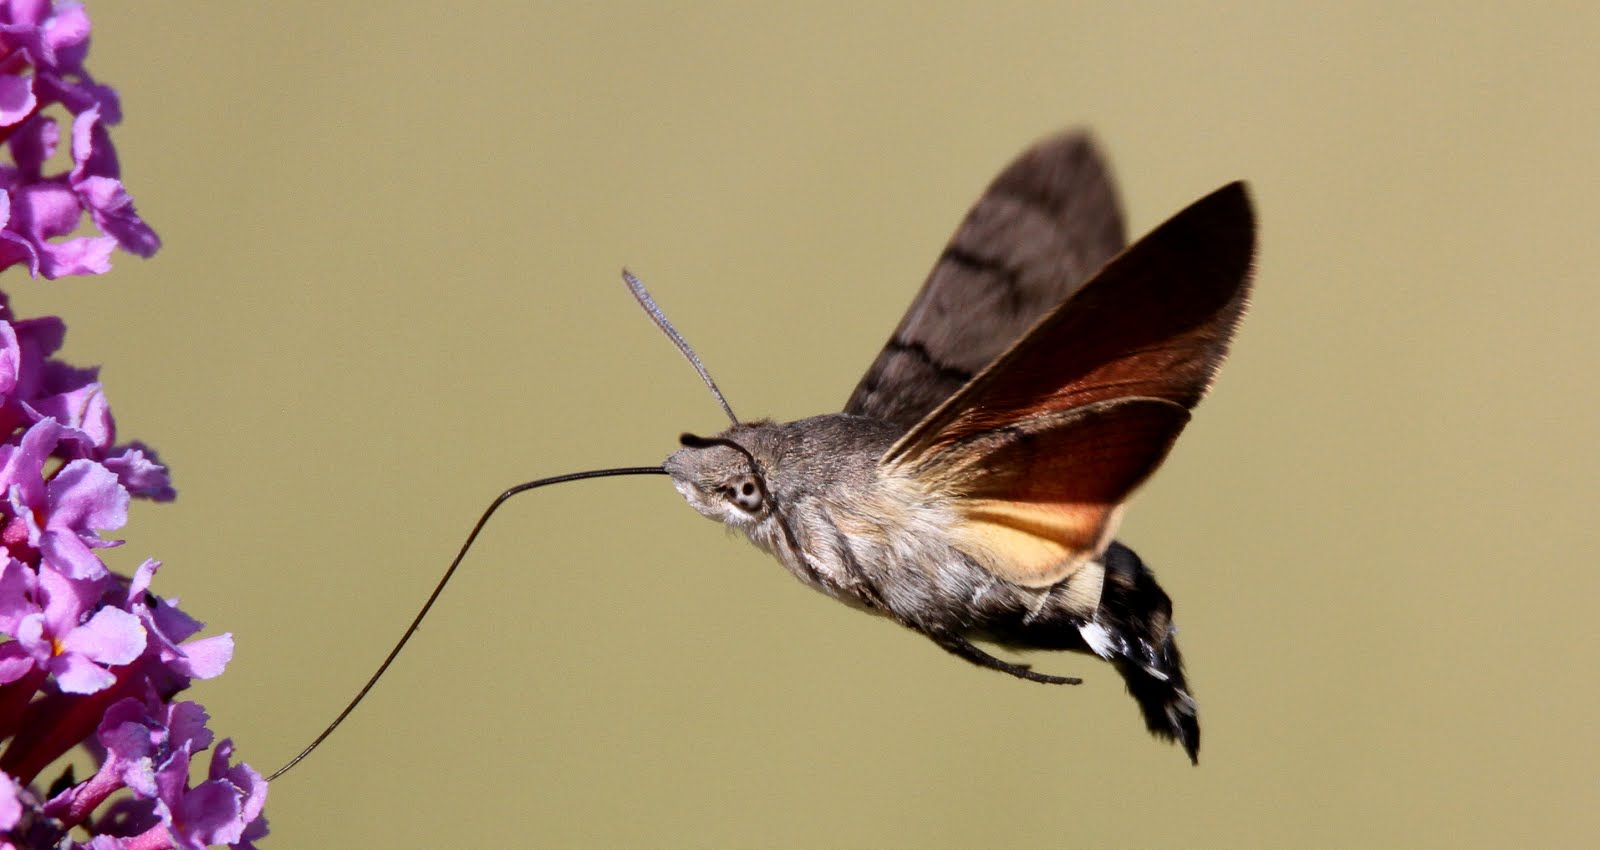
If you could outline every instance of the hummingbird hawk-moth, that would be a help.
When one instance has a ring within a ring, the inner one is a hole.
[[[1125,501],[1162,462],[1220,367],[1247,303],[1255,241],[1253,211],[1243,182],[1230,183],[1188,206],[1129,247],[1109,169],[1086,133],[1068,133],[1046,139],[1023,153],[996,177],[963,220],[892,336],[839,412],[791,422],[739,421],[689,345],[675,331],[634,275],[623,273],[636,298],[699,372],[733,425],[710,439],[683,434],[681,447],[660,466],[594,470],[528,482],[504,492],[483,514],[428,600],[382,665],[333,723],[271,779],[292,768],[339,725],[399,654],[494,511],[512,495],[549,484],[606,476],[666,473],[694,510],[743,533],[807,585],[858,609],[886,617],[974,664],[1042,683],[1080,684],[995,657],[976,644],[1089,653],[1115,665],[1154,735],[1178,742],[1196,763],[1200,740],[1197,710],[1174,638],[1171,601],[1139,556],[1113,538]]]
[[[842,602],[895,621],[969,662],[1041,683],[1078,683],[996,658],[973,643],[979,640],[1010,648],[1076,650],[1113,663],[1156,736],[1175,740],[1197,761],[1200,725],[1174,636],[1170,599],[1135,552],[1113,538],[1125,500],[1161,463],[1213,379],[1246,306],[1254,245],[1254,218],[1244,185],[1234,182],[1202,198],[1126,249],[1122,218],[1106,165],[1087,135],[1069,134],[1048,139],[1023,153],[993,181],[959,227],[887,344],[838,413],[789,422],[739,422],[713,439],[691,438],[664,463],[677,489],[696,511],[743,533],[806,584]]]

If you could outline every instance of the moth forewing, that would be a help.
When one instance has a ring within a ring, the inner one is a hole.
[[[1109,170],[1092,137],[1081,130],[1049,137],[1023,152],[992,181],[955,231],[897,327],[848,400],[843,411],[909,428],[983,369],[1041,316],[1059,304],[1125,245],[1124,222]]]

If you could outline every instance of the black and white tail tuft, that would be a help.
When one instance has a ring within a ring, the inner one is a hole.
[[[1181,654],[1175,642],[1176,629],[1171,620],[1171,602],[1151,572],[1131,549],[1114,541],[1104,555],[1105,583],[1096,620],[1078,628],[1090,650],[1112,662],[1124,678],[1128,691],[1140,705],[1148,730],[1158,737],[1178,742],[1197,764],[1200,736],[1196,703],[1185,680]]]

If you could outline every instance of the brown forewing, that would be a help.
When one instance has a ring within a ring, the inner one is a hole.
[[[1064,299],[1125,245],[1123,221],[1107,167],[1089,135],[1077,131],[1052,137],[1025,151],[992,182],[959,226],[891,338],[849,398],[844,412],[886,420],[907,429],[962,387],[1046,313]]]

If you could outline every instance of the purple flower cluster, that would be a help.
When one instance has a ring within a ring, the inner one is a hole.
[[[267,787],[259,773],[234,759],[230,741],[216,742],[204,780],[191,783],[191,763],[215,742],[202,706],[174,698],[194,680],[219,676],[233,653],[231,635],[196,638],[202,624],[148,589],[160,564],[148,559],[130,577],[108,569],[99,552],[121,542],[101,536],[124,526],[132,497],[166,501],[174,496],[166,468],[148,447],[117,443],[114,422],[95,369],[75,368],[55,358],[66,330],[59,318],[17,319],[0,292],[0,742],[0,850],[34,847],[155,850],[223,845],[248,848],[267,831],[262,813]],[[23,262],[34,276],[49,277],[106,272],[114,247],[148,257],[160,242],[134,211],[105,128],[121,118],[116,93],[91,78],[83,68],[90,23],[82,7],[45,0],[0,0],[0,132],[12,160],[0,167],[0,269]],[[71,116],[70,167],[50,176],[43,172],[57,152],[58,124],[45,109]],[[42,791],[35,783],[39,776],[80,747],[98,768],[80,781],[72,768],[58,769]],[[102,235],[67,238],[88,216]]]

